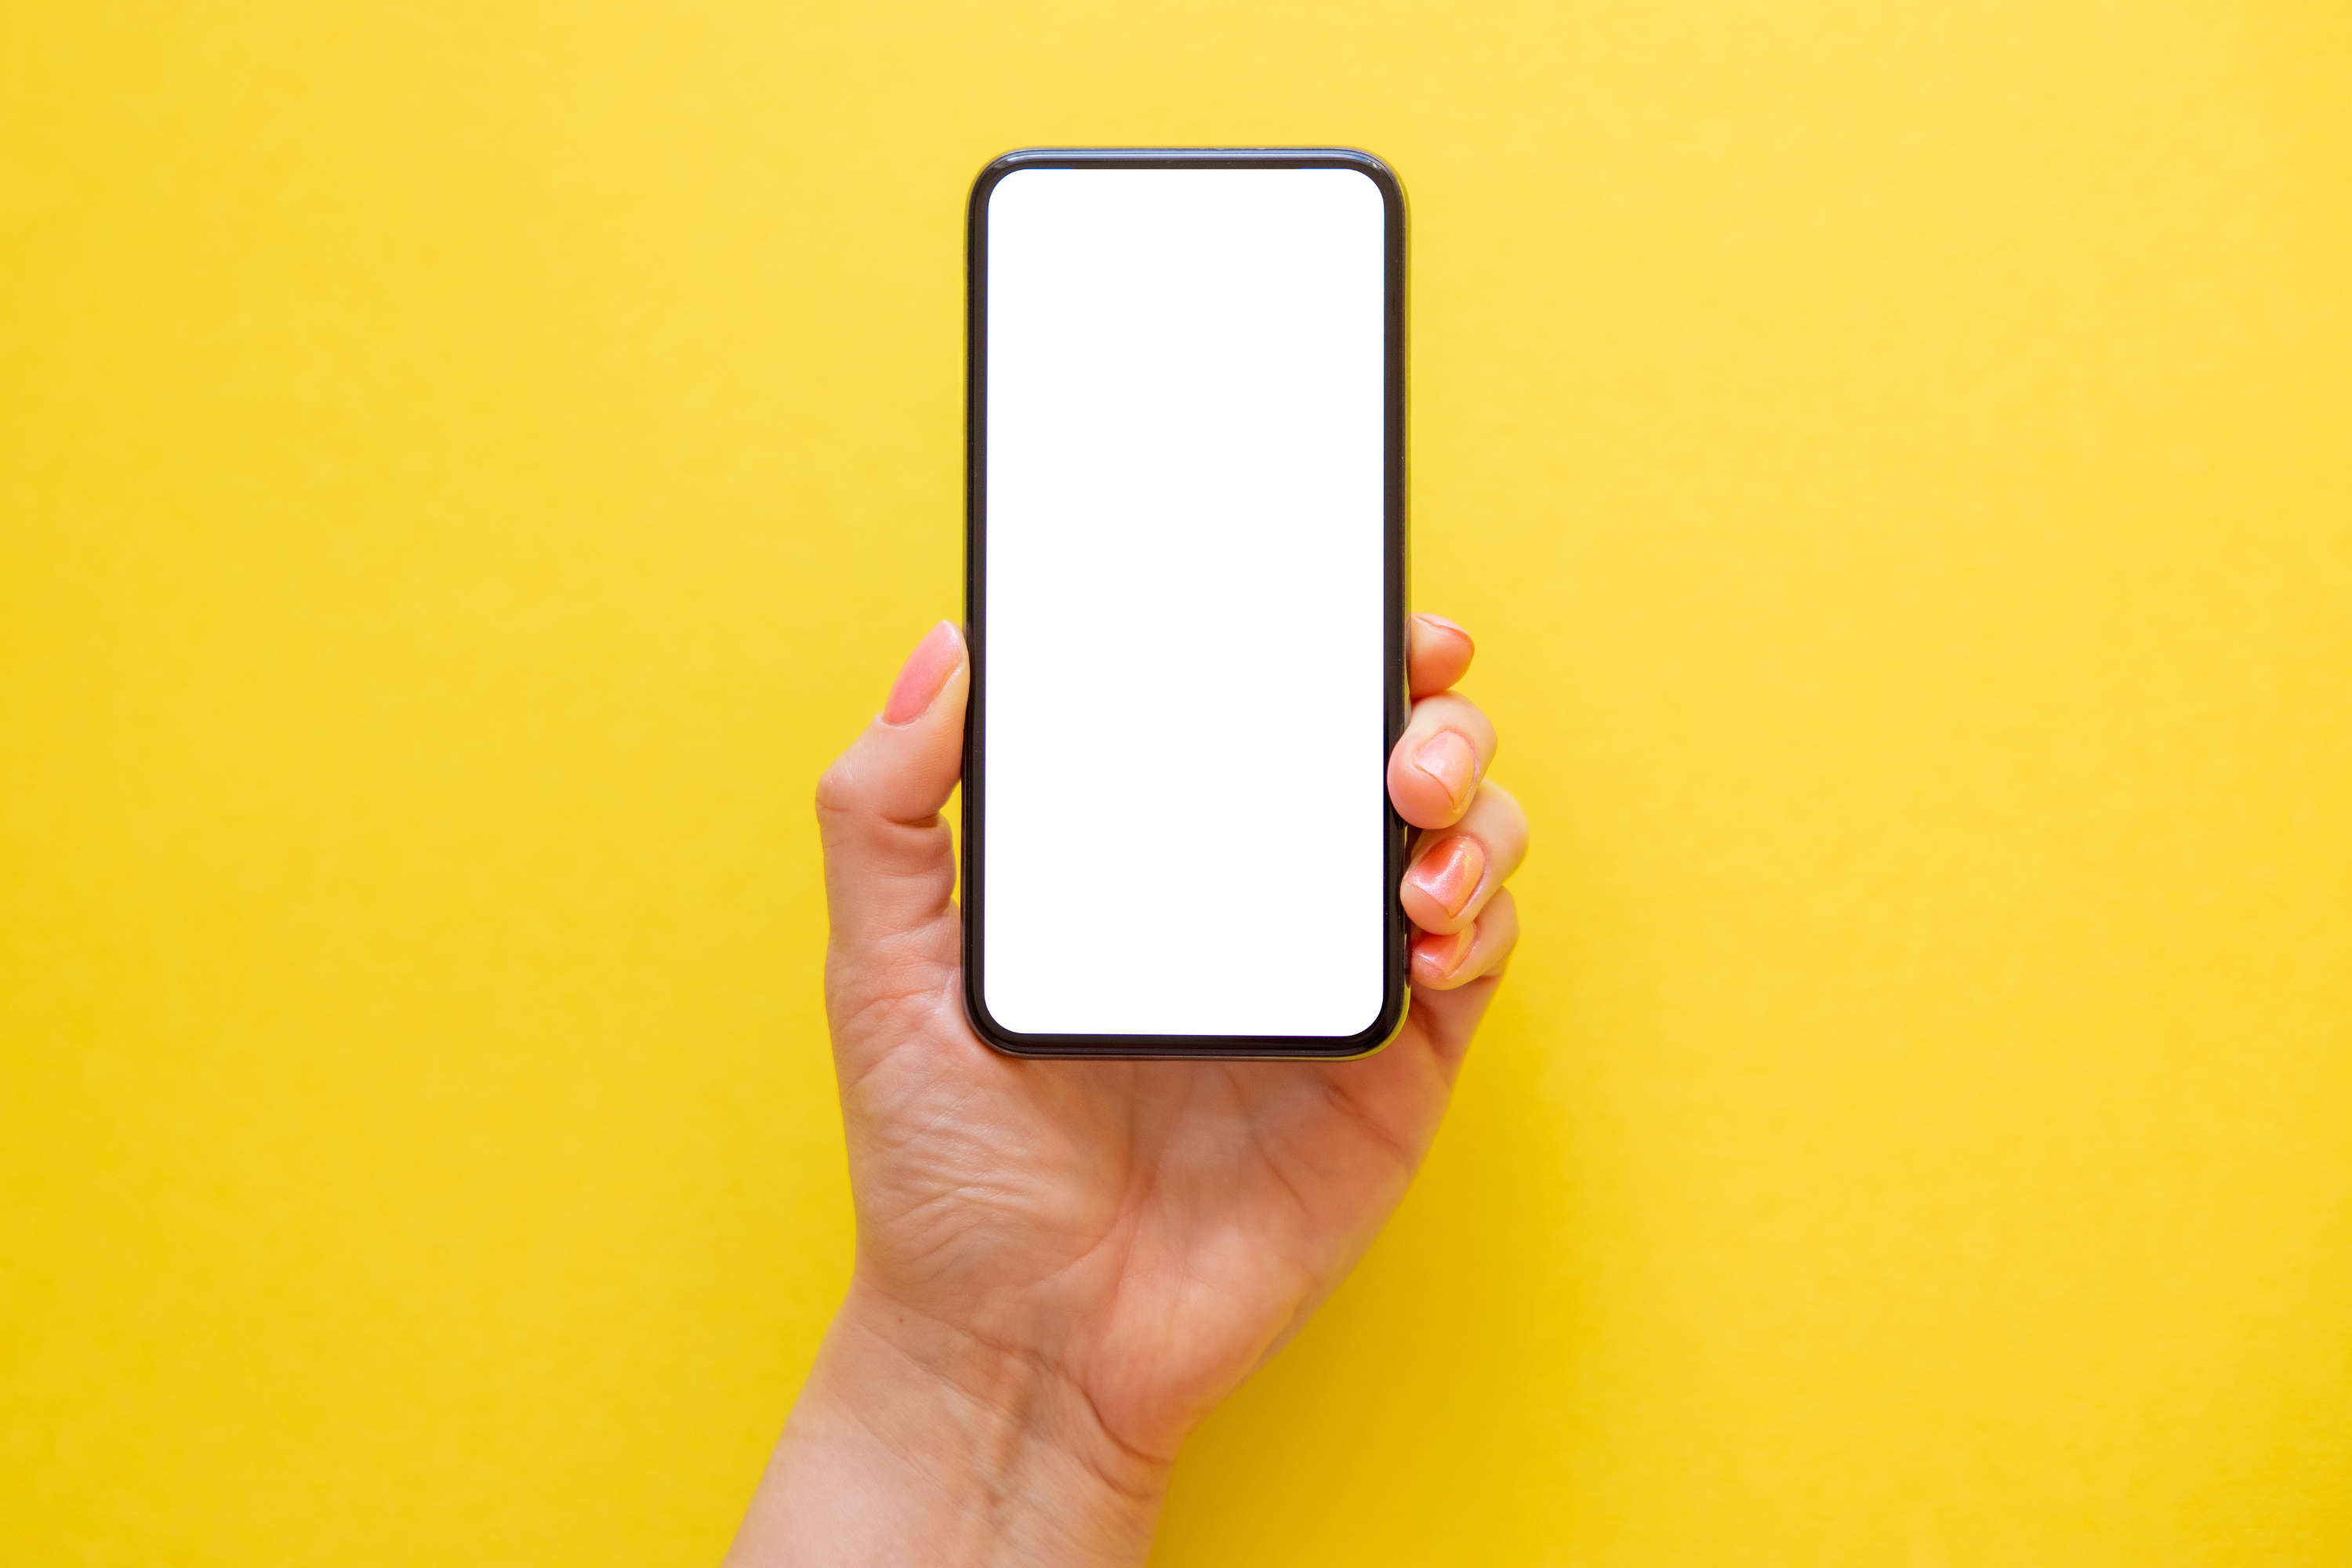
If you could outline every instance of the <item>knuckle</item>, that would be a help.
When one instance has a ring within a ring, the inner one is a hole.
[[[815,807],[821,819],[845,816],[857,810],[863,804],[864,792],[850,753],[845,752],[830,764],[819,777],[814,795]]]

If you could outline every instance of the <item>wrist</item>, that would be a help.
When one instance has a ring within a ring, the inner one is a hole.
[[[1171,1462],[1129,1449],[1102,1426],[1084,1388],[1045,1359],[902,1306],[861,1282],[854,1283],[793,1412],[730,1563],[766,1563],[1109,1564],[1144,1562],[1165,1490]]]

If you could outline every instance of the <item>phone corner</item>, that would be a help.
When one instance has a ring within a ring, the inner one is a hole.
[[[1005,1029],[991,1014],[982,991],[978,956],[967,942],[961,967],[961,1001],[968,1026],[982,1044],[1001,1055],[1018,1057],[1038,1054],[1019,1048],[1017,1033]]]
[[[1393,982],[1394,989],[1384,998],[1381,1012],[1373,1023],[1358,1039],[1369,1042],[1338,1060],[1361,1060],[1381,1054],[1401,1037],[1410,1015],[1412,995],[1410,984],[1400,973]]]
[[[1409,210],[1409,201],[1405,184],[1395,165],[1381,155],[1360,146],[1340,145],[1329,149],[1330,155],[1342,164],[1364,174],[1402,209]]]
[[[1037,147],[1017,147],[996,154],[976,173],[971,184],[968,206],[975,216],[983,209],[994,188],[1011,174],[1032,165],[1041,157],[1049,153],[1050,150]]]

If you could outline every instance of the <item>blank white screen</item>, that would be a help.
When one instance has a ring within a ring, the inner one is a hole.
[[[1384,865],[1383,201],[1370,179],[1351,170],[1031,170],[1009,174],[990,194],[986,241],[982,999],[1001,1026],[1025,1034],[1349,1037],[1374,1023],[1383,994]]]

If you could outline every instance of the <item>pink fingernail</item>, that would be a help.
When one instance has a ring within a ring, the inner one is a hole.
[[[1439,730],[1421,744],[1412,757],[1413,765],[1435,781],[1445,791],[1451,810],[1457,814],[1465,808],[1476,784],[1477,762],[1475,751],[1470,742],[1457,732]]]
[[[1432,979],[1443,980],[1452,977],[1467,959],[1475,938],[1475,927],[1447,936],[1425,936],[1416,942],[1415,957],[1427,963],[1433,970]]]
[[[1486,862],[1482,844],[1466,835],[1456,835],[1444,841],[1423,856],[1407,874],[1407,879],[1438,904],[1449,920],[1458,916],[1483,879]]]
[[[1475,649],[1475,642],[1464,627],[1447,618],[1430,613],[1416,613],[1416,618],[1437,629],[1442,630],[1460,638],[1465,645]]]
[[[954,623],[943,620],[929,632],[910,656],[896,679],[881,718],[884,723],[896,726],[907,724],[927,711],[964,658],[961,639]]]

